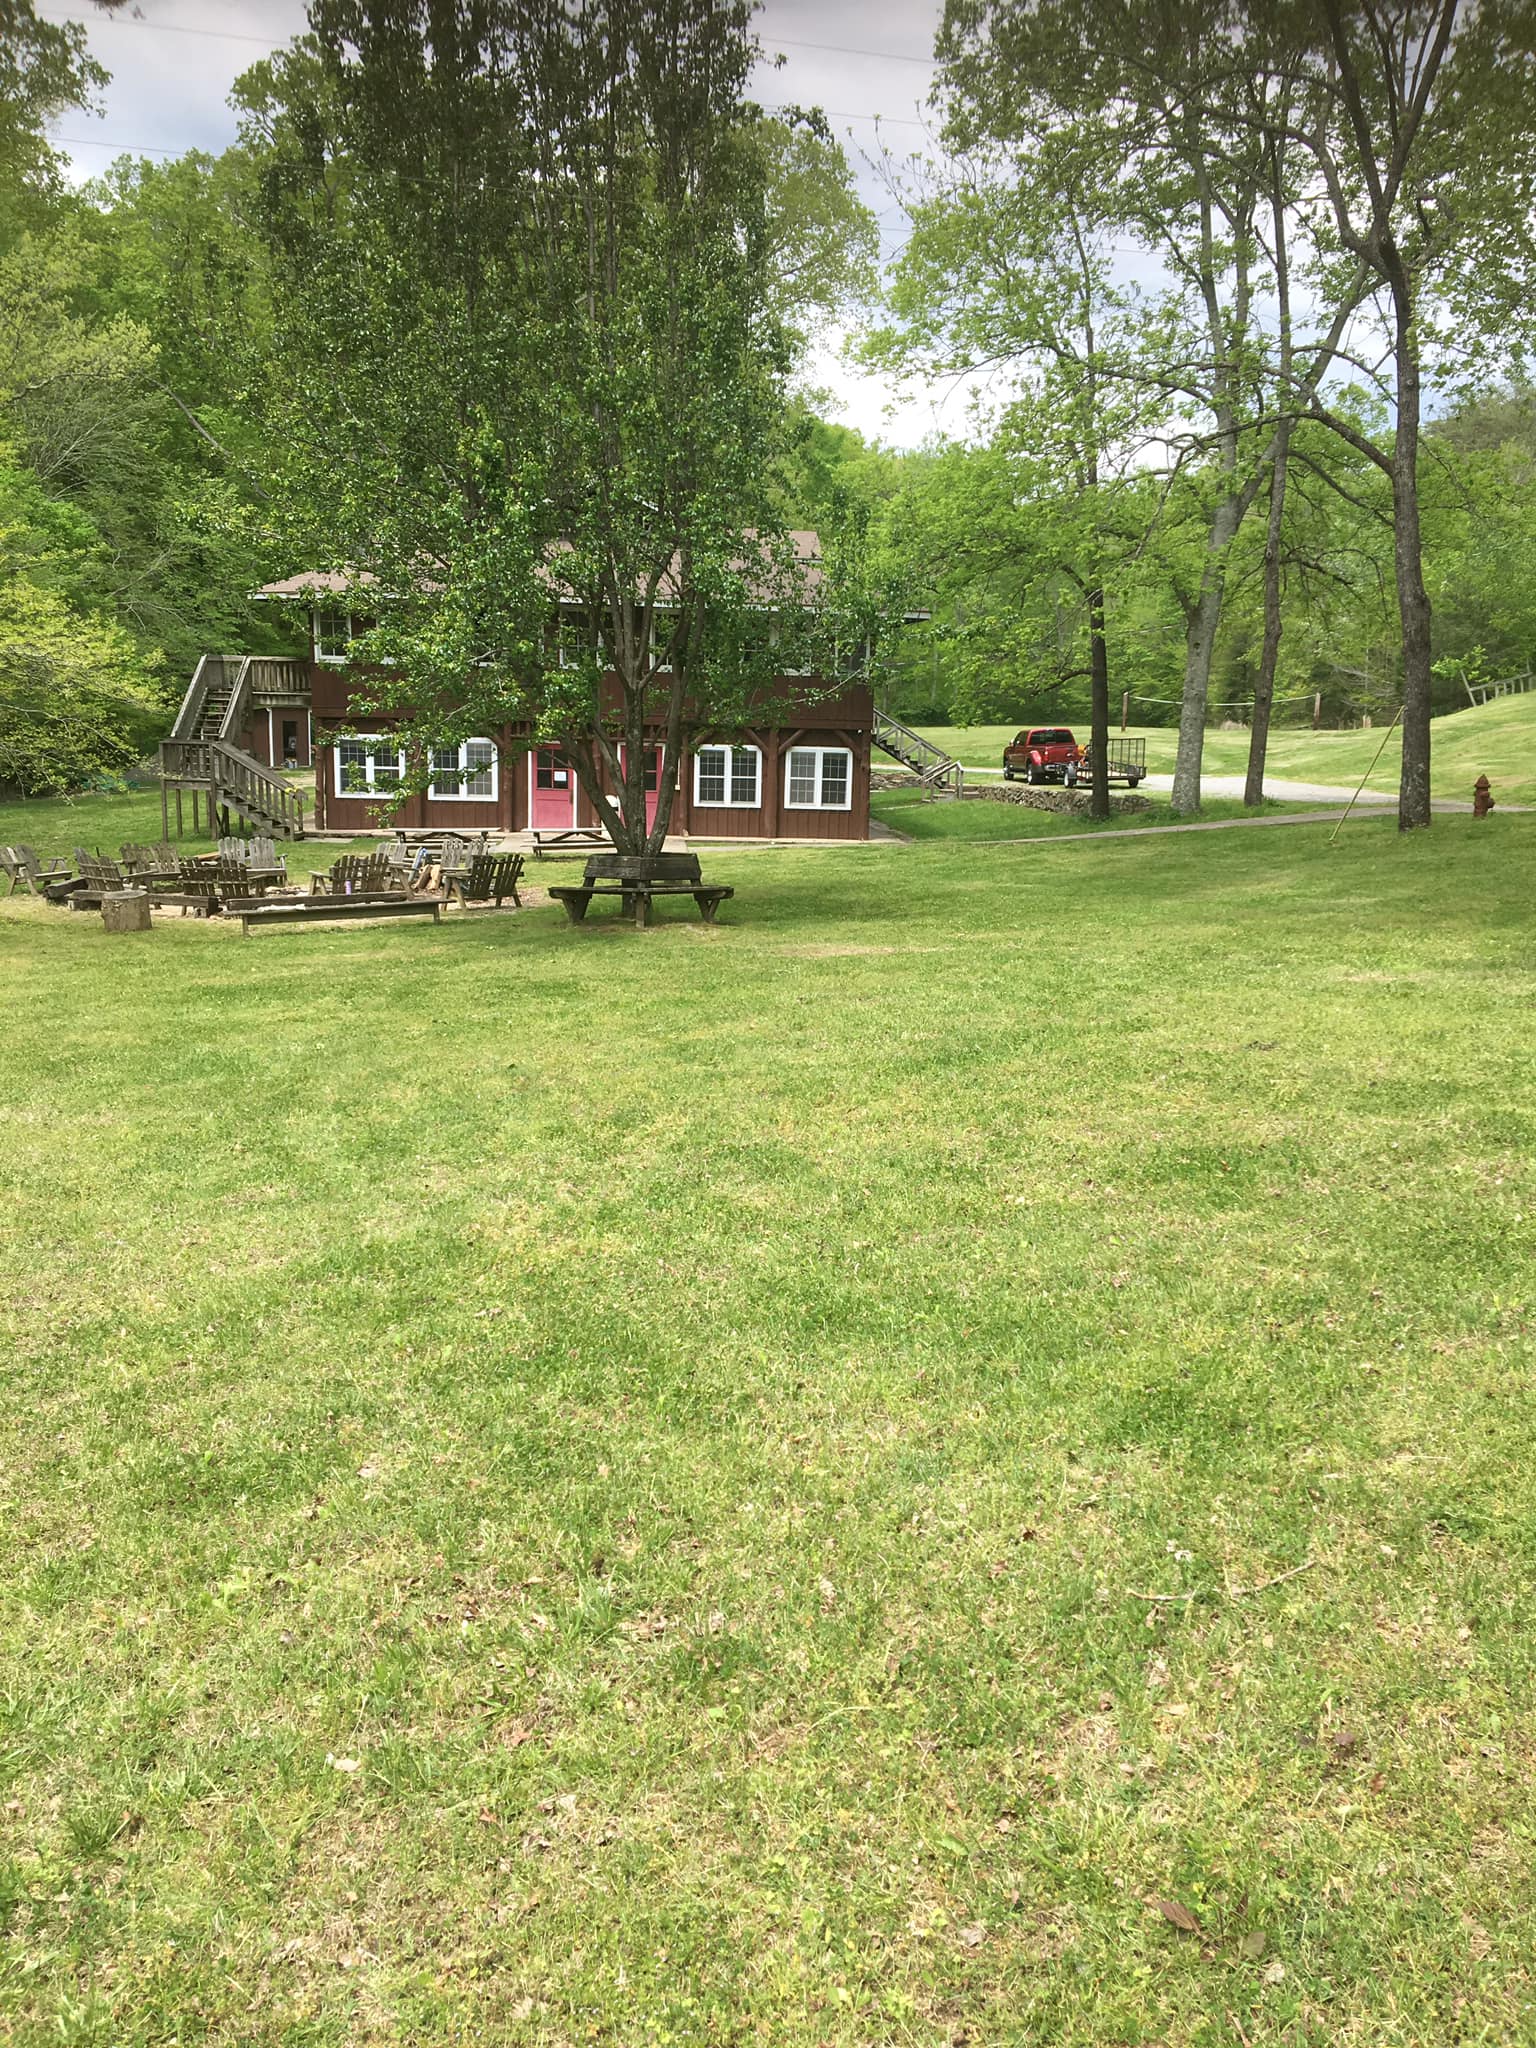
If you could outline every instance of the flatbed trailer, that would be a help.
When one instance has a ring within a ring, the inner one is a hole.
[[[1146,776],[1145,739],[1125,737],[1109,739],[1107,754],[1108,780],[1111,785],[1122,783],[1134,790]],[[1085,747],[1080,750],[1080,759],[1069,772],[1067,779],[1069,786],[1089,784],[1092,779],[1091,748]]]

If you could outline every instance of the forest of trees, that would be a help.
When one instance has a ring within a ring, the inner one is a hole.
[[[432,40],[444,10],[316,0],[312,34],[239,81],[240,141],[221,156],[119,162],[104,179],[72,186],[45,136],[104,84],[80,30],[48,24],[26,0],[0,2],[0,782],[32,795],[120,773],[154,745],[202,651],[290,649],[296,626],[247,593],[346,542],[453,566],[405,652],[445,678],[484,642],[515,662],[551,475],[581,475],[556,515],[598,582],[643,537],[592,521],[604,462],[636,464],[627,503],[667,507],[702,581],[726,602],[727,533],[816,525],[849,575],[849,607],[931,615],[877,643],[877,694],[899,717],[956,723],[1048,717],[1104,722],[1129,691],[1137,722],[1180,726],[1178,808],[1198,807],[1201,732],[1224,719],[1253,726],[1258,771],[1268,719],[1404,720],[1404,824],[1427,823],[1429,715],[1467,701],[1462,679],[1528,667],[1536,653],[1536,394],[1529,380],[1536,27],[1515,0],[1390,0],[1152,9],[1099,0],[950,0],[940,32],[930,151],[882,166],[911,231],[886,275],[850,163],[819,116],[750,107],[750,11],[713,0],[575,7],[564,44],[537,43],[538,6],[484,6],[531,56],[518,91],[565,105],[590,49],[606,51],[605,106],[632,106],[636,147],[602,174],[630,181],[624,262],[587,294],[588,327],[550,338],[537,323],[572,254],[518,197],[570,170],[530,156],[462,200],[464,154],[489,162],[485,60],[463,14],[452,67]],[[970,378],[976,403],[954,438],[900,451],[861,439],[803,382],[807,341],[835,318],[864,364],[915,380]],[[605,379],[603,436],[573,434],[585,387],[554,374],[537,416],[524,402],[543,350]],[[517,278],[519,321],[484,319],[486,277]],[[453,489],[412,491],[411,463]]]

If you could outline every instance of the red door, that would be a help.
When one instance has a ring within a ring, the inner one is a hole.
[[[568,830],[575,824],[575,774],[567,757],[557,748],[539,748],[532,755],[530,767],[530,825],[533,829]]]

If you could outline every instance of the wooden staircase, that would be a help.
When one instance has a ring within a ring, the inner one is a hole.
[[[875,745],[915,773],[926,790],[934,796],[944,789],[956,799],[964,795],[964,770],[962,764],[886,713],[876,710],[870,735]]]
[[[269,657],[217,655],[201,658],[167,740],[160,745],[163,832],[169,838],[173,796],[177,837],[182,835],[184,793],[191,792],[194,830],[198,830],[201,804],[207,803],[209,837],[228,833],[235,819],[252,829],[286,839],[304,837],[304,799],[278,773],[259,762],[236,743],[246,724],[255,688],[309,690],[303,664]]]

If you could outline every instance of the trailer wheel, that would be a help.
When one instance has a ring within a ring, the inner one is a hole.
[[[1078,781],[1078,771],[1075,765],[1069,765],[1064,772],[1064,785],[1068,788],[1076,788]]]

